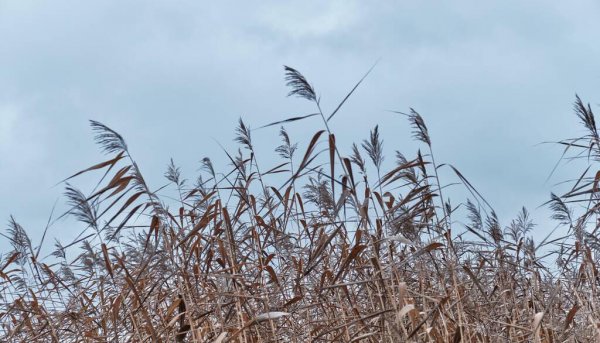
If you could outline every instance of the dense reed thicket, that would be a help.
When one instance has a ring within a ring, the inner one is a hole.
[[[8,232],[13,250],[0,255],[0,340],[10,342],[79,342],[83,341],[138,342],[592,342],[600,340],[600,297],[597,265],[600,247],[597,220],[600,173],[593,172],[600,157],[600,139],[592,110],[577,97],[574,110],[589,132],[585,137],[561,141],[567,157],[590,159],[590,167],[574,182],[571,191],[549,200],[555,219],[568,228],[569,237],[535,240],[530,236],[533,225],[525,208],[509,225],[503,227],[487,203],[461,173],[449,164],[436,165],[429,133],[421,115],[412,109],[405,115],[423,149],[408,157],[396,151],[394,168],[383,171],[383,143],[376,126],[366,140],[352,146],[350,156],[341,154],[328,123],[343,105],[347,98],[331,113],[323,113],[312,85],[296,69],[284,68],[290,94],[314,102],[316,113],[271,124],[276,125],[312,117],[321,118],[324,127],[299,147],[281,127],[281,145],[275,150],[282,162],[267,166],[258,165],[250,130],[241,120],[236,133],[241,149],[229,158],[232,168],[221,174],[205,157],[202,175],[193,183],[187,182],[172,161],[165,175],[180,197],[174,201],[148,185],[121,135],[99,122],[90,122],[97,142],[111,158],[71,176],[65,183],[70,212],[82,223],[80,237],[70,245],[58,243],[52,257],[41,259],[38,249],[15,219],[10,218]],[[446,184],[438,176],[439,168],[450,168],[472,197],[457,206],[449,204],[443,194]],[[82,191],[71,184],[83,173],[97,173],[100,180],[97,189]]]

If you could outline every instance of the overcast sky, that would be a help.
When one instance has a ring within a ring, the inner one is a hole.
[[[365,138],[372,127],[379,123],[389,162],[397,149],[412,157],[417,149],[405,118],[391,114],[388,110],[406,111],[413,106],[427,122],[438,162],[450,162],[461,170],[496,209],[505,226],[523,205],[530,209],[538,223],[536,236],[552,229],[546,210],[536,208],[547,200],[556,183],[578,175],[579,169],[566,165],[546,183],[546,179],[562,152],[557,145],[537,143],[578,136],[584,133],[571,109],[576,92],[596,110],[600,77],[600,7],[597,2],[500,1],[436,2],[431,5],[413,1],[237,1],[54,1],[0,0],[0,218],[4,232],[10,213],[33,235],[36,245],[54,203],[64,210],[63,186],[54,184],[79,170],[106,159],[94,144],[87,120],[99,120],[122,134],[152,187],[164,184],[163,173],[171,156],[189,179],[196,177],[200,159],[209,155],[222,171],[227,165],[216,141],[233,150],[234,129],[239,116],[251,127],[314,111],[311,105],[302,99],[287,98],[282,65],[289,65],[303,72],[321,96],[325,111],[331,111],[366,70],[379,58],[379,64],[331,123],[339,145],[348,151],[351,143]],[[279,143],[276,127],[253,132],[264,164],[276,163],[272,147]],[[293,139],[306,143],[322,125],[316,117],[288,126]],[[73,237],[82,226],[61,221],[49,230],[52,237]],[[8,247],[0,236],[0,251]]]

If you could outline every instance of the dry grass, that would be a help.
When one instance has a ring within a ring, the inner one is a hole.
[[[120,342],[592,342],[600,340],[597,218],[599,173],[588,175],[589,169],[574,182],[572,191],[549,200],[555,218],[568,228],[572,238],[535,241],[531,238],[532,223],[525,209],[504,229],[485,201],[459,171],[448,165],[474,198],[456,207],[446,203],[424,118],[412,109],[406,115],[425,151],[407,159],[398,151],[394,168],[382,171],[383,145],[377,126],[366,141],[352,147],[351,156],[341,155],[327,121],[343,106],[343,101],[332,114],[323,113],[313,87],[297,70],[286,67],[286,78],[292,94],[315,103],[316,113],[273,124],[274,125],[320,115],[324,126],[301,150],[281,128],[282,145],[276,149],[282,163],[268,168],[258,165],[249,128],[240,120],[236,139],[243,149],[230,159],[233,168],[224,174],[215,171],[209,159],[202,160],[204,172],[193,185],[185,181],[172,161],[165,175],[180,196],[173,200],[148,186],[121,136],[99,122],[91,122],[98,143],[111,158],[72,176],[70,182],[82,173],[102,173],[98,187],[86,194],[67,183],[66,197],[72,207],[71,212],[85,227],[77,241],[67,245],[58,244],[52,258],[42,259],[23,228],[11,217],[7,234],[14,250],[0,256],[0,340],[14,342],[48,341],[53,342],[103,341]],[[592,164],[600,159],[600,141],[591,109],[577,97],[575,111],[589,133],[586,137],[558,142],[565,146],[565,157],[588,158]],[[548,256],[539,257],[540,251],[552,251]]]

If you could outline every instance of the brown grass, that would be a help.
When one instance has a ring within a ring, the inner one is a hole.
[[[141,342],[599,342],[600,332],[597,220],[600,173],[588,175],[589,169],[575,181],[572,190],[549,201],[555,219],[567,227],[572,238],[534,241],[531,235],[532,223],[525,209],[504,229],[487,203],[457,169],[447,164],[474,198],[454,207],[445,200],[430,137],[423,118],[413,109],[406,115],[425,151],[408,159],[398,151],[393,169],[383,170],[383,145],[377,126],[363,143],[353,146],[351,156],[341,155],[328,123],[347,98],[329,115],[323,113],[313,86],[295,69],[286,67],[286,78],[292,94],[315,103],[316,113],[271,124],[276,125],[320,115],[324,126],[301,150],[281,128],[282,145],[275,149],[282,161],[266,168],[258,164],[249,129],[241,120],[237,129],[237,142],[244,148],[235,156],[228,155],[233,168],[223,174],[215,171],[209,158],[203,160],[204,172],[193,185],[185,181],[172,161],[165,175],[180,197],[171,200],[147,184],[120,134],[97,122],[91,122],[98,143],[111,158],[72,176],[70,182],[82,173],[102,173],[98,188],[86,193],[67,183],[66,198],[85,230],[76,241],[66,245],[57,244],[53,257],[42,259],[23,228],[11,217],[7,234],[14,250],[0,257],[0,340],[11,342],[78,342],[82,341]],[[566,156],[588,158],[592,164],[600,159],[600,141],[591,109],[576,98],[575,112],[589,132],[585,137],[562,141]]]

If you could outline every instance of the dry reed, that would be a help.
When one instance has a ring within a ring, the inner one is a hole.
[[[360,145],[353,145],[351,156],[341,155],[328,122],[357,88],[360,81],[332,113],[324,114],[314,88],[299,71],[285,66],[290,94],[315,103],[315,113],[266,125],[273,126],[317,116],[322,118],[324,129],[317,132],[302,150],[281,127],[282,144],[275,150],[282,161],[272,168],[259,168],[249,126],[239,121],[236,140],[244,149],[229,158],[233,168],[224,174],[216,172],[209,158],[202,159],[203,173],[194,184],[185,180],[172,160],[164,176],[180,196],[173,201],[147,185],[122,136],[100,122],[90,122],[99,146],[112,157],[68,178],[69,183],[82,173],[102,172],[99,187],[87,194],[67,183],[65,195],[72,209],[68,212],[80,221],[85,229],[77,240],[67,245],[58,244],[51,258],[42,259],[23,228],[11,216],[7,235],[14,250],[0,256],[0,340],[10,342],[46,341],[175,342],[591,342],[600,341],[599,282],[597,265],[600,247],[597,219],[600,172],[588,176],[590,168],[574,182],[572,190],[561,196],[552,194],[549,204],[556,220],[569,229],[570,238],[534,241],[531,235],[533,224],[525,208],[503,229],[492,209],[459,171],[447,164],[474,198],[453,208],[444,197],[425,120],[413,108],[406,115],[426,153],[418,152],[411,159],[397,151],[395,167],[382,171],[383,145],[377,126]],[[600,159],[600,142],[592,110],[577,97],[574,111],[587,129],[587,136],[559,142],[573,158],[589,158],[593,164]],[[539,257],[542,246],[549,254]]]

